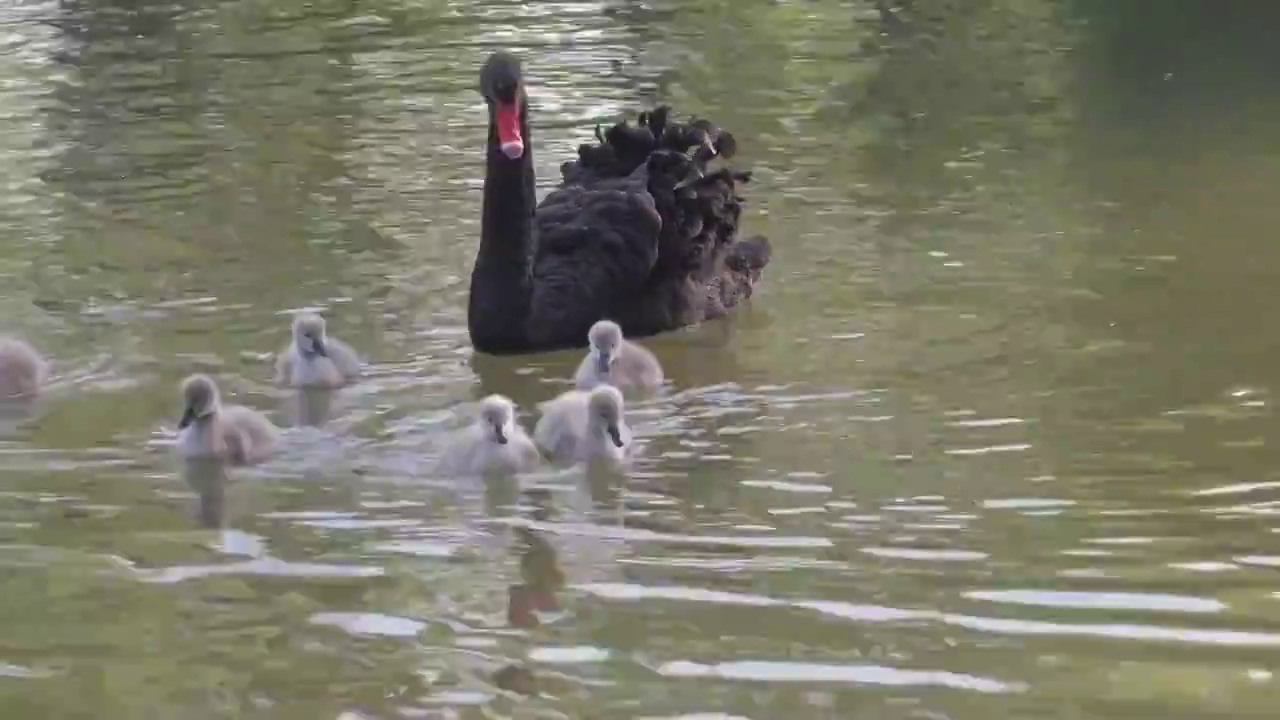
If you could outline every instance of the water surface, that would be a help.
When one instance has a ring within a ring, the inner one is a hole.
[[[1179,2],[1142,10],[1091,0],[969,3],[738,0],[630,2],[136,2],[18,1],[0,10],[1,296],[6,324],[50,353],[58,380],[33,421],[5,426],[0,448],[0,703],[19,718],[474,718],[1230,718],[1270,711],[1280,627],[1277,451],[1275,330],[1280,106],[1273,88],[1275,12]],[[483,393],[512,394],[531,423],[536,403],[565,388],[575,353],[486,361],[471,357],[465,331],[466,280],[477,239],[485,116],[473,76],[484,56],[502,46],[526,57],[542,186],[595,125],[658,99],[719,120],[740,138],[739,166],[754,168],[746,227],[774,238],[776,259],[754,304],[725,321],[651,340],[673,386],[629,411],[647,450],[628,480],[551,471],[521,482],[450,482],[430,472],[443,432]],[[228,395],[288,423],[297,401],[271,387],[270,355],[286,342],[289,311],[323,308],[332,329],[374,363],[369,380],[338,395],[323,425],[291,428],[280,460],[229,476],[181,472],[171,457],[178,379],[194,370],[216,373]]]

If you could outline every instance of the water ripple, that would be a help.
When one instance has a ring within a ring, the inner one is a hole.
[[[1008,693],[1025,691],[1026,685],[1019,683],[1008,683],[986,678],[943,671],[906,670],[874,665],[841,665],[772,661],[736,661],[710,665],[687,661],[673,661],[662,664],[657,670],[660,674],[674,677],[701,678],[772,682],[845,683],[896,686],[926,685],[986,693]]]
[[[724,546],[746,548],[827,548],[833,545],[831,540],[823,537],[687,535],[659,532],[636,528],[625,528],[576,523],[550,523],[514,518],[500,522],[513,526],[558,535],[574,535],[621,541],[659,543],[675,545]]]
[[[618,584],[582,584],[577,589],[605,599],[635,601],[649,598],[764,608],[786,608],[810,610],[826,616],[859,622],[890,622],[929,621],[994,634],[1082,636],[1107,638],[1116,641],[1147,641],[1246,647],[1270,647],[1280,645],[1280,634],[1231,630],[1216,630],[1131,624],[1102,624],[1068,623],[977,616],[930,610],[912,610],[830,601],[788,601],[766,596],[678,587],[652,587]]]
[[[1219,613],[1229,608],[1226,604],[1212,599],[1160,594],[1111,592],[1077,592],[1037,590],[1014,590],[982,591],[965,591],[964,596],[972,599],[1008,603],[1048,607],[1092,609],[1146,610],[1184,612],[1189,613]]]
[[[310,623],[338,627],[354,635],[375,635],[388,637],[413,638],[426,627],[425,623],[404,618],[374,613],[350,613],[322,612],[311,616]]]
[[[1155,3],[1140,17],[1048,2],[922,3],[603,1],[168,4],[27,0],[0,7],[0,218],[5,331],[26,335],[51,358],[55,376],[45,399],[0,421],[0,564],[5,568],[0,704],[50,715],[395,717],[592,715],[697,720],[785,717],[993,718],[1068,705],[1079,717],[1263,717],[1275,693],[1264,655],[1276,647],[1277,492],[1269,281],[1272,216],[1270,82],[1246,31],[1272,27],[1227,13],[1192,13],[1197,37],[1171,44]],[[580,352],[479,358],[466,337],[467,286],[480,232],[486,105],[475,90],[475,68],[498,46],[525,58],[540,196],[595,128],[655,100],[724,123],[742,144],[734,166],[751,170],[742,228],[776,238],[779,251],[757,297],[727,319],[643,340],[663,361],[670,387],[627,408],[649,450],[625,478],[576,471],[462,483],[432,472],[444,433],[487,392],[511,394],[529,427],[540,403],[566,387]],[[197,487],[172,462],[177,380],[194,370],[217,374],[228,401],[257,407],[287,427],[279,460]],[[368,377],[337,394],[321,427],[297,427],[299,398],[271,384],[272,359],[297,308],[315,308],[370,361]],[[1179,54],[1160,104],[1129,102],[1150,84],[1113,62],[1115,37],[1150,54],[1175,45]]]
[[[135,569],[136,576],[143,582],[161,584],[171,584],[216,576],[250,575],[304,578],[365,578],[381,576],[384,572],[383,568],[368,566],[336,565],[302,562],[298,563],[272,558],[259,558],[250,561],[218,565],[188,566],[148,569]]]

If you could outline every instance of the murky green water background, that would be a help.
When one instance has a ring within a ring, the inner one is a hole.
[[[1275,9],[1241,3],[986,0],[972,3],[745,0],[563,2],[18,0],[0,9],[0,313],[55,360],[58,381],[37,417],[0,443],[0,706],[13,718],[949,718],[1232,718],[1270,715],[1280,692],[1272,676],[1280,642],[1280,491],[1275,414],[1280,144]],[[755,305],[727,322],[653,340],[674,384],[667,396],[630,408],[647,452],[624,487],[568,471],[513,484],[444,482],[429,469],[456,409],[494,389],[516,397],[525,413],[564,387],[573,354],[476,363],[470,356],[462,313],[478,225],[484,113],[473,85],[477,64],[499,46],[527,58],[542,184],[596,123],[659,97],[732,128],[755,175],[747,227],[774,237],[777,256]],[[228,394],[288,422],[294,401],[270,386],[269,354],[285,343],[289,309],[325,307],[332,329],[376,363],[368,381],[341,394],[326,426],[292,429],[280,460],[222,481],[183,476],[171,454],[178,379],[197,369],[216,373]]]

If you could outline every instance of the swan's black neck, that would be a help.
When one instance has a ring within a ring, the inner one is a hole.
[[[528,350],[526,323],[529,312],[531,292],[531,262],[534,246],[533,214],[536,206],[535,185],[527,102],[521,101],[520,122],[524,151],[519,160],[511,160],[502,153],[491,106],[486,153],[486,172],[483,195],[481,241],[472,274],[468,313],[468,326],[474,350],[494,354],[509,354]]]

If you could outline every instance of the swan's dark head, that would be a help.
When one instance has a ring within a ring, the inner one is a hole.
[[[480,72],[479,90],[489,106],[492,120],[497,130],[499,147],[504,156],[512,160],[519,160],[525,153],[525,143],[522,132],[522,116],[525,105],[525,98],[520,60],[507,52],[496,52],[487,59]]]

